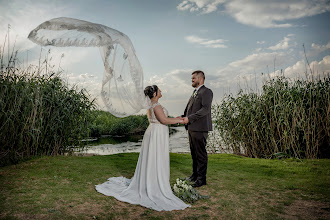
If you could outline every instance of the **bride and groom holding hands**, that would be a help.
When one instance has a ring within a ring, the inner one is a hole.
[[[193,164],[193,170],[192,174],[188,179],[193,182],[193,187],[198,187],[206,185],[206,175],[208,158],[206,148],[206,144],[208,132],[212,130],[211,109],[213,94],[211,90],[204,85],[205,77],[204,73],[200,70],[192,72],[192,85],[195,89],[188,102],[183,115],[173,118],[168,118],[168,111],[157,101],[162,97],[161,90],[155,85],[146,87],[144,91],[145,95],[149,97],[152,105],[147,112],[148,119],[150,123],[144,135],[139,156],[134,175],[131,179],[123,177],[110,177],[106,183],[96,185],[96,190],[101,193],[108,196],[112,196],[119,200],[133,204],[137,204],[160,211],[182,210],[190,206],[175,196],[172,191],[170,183],[169,136],[168,124],[175,124],[179,123],[184,124],[189,136],[189,142]]]

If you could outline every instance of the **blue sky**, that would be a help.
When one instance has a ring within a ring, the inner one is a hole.
[[[36,45],[27,39],[28,33],[44,21],[59,17],[70,17],[105,25],[125,33],[132,41],[144,72],[145,86],[157,83],[164,92],[163,97],[160,101],[169,111],[174,116],[182,113],[192,91],[190,83],[191,74],[192,70],[201,69],[206,73],[206,85],[214,91],[214,102],[220,102],[224,94],[229,91],[235,93],[238,88],[238,83],[246,82],[259,88],[262,81],[261,72],[268,73],[273,76],[282,68],[286,76],[291,77],[303,76],[306,69],[302,44],[306,49],[308,58],[315,72],[330,72],[330,1],[316,0],[293,0],[289,1],[275,0],[194,0],[187,1],[177,0],[144,0],[98,1],[86,0],[74,1],[66,0],[52,1],[42,0],[28,1],[18,0],[6,1],[0,0],[0,42],[4,42],[8,24],[12,25],[9,34],[12,42],[16,37],[16,48],[20,50],[20,60],[26,62],[27,52],[30,63],[37,62],[40,52],[40,46]],[[66,72],[62,75],[72,83],[76,83],[88,89],[93,97],[98,95],[103,72],[103,66],[99,51],[95,48],[73,48],[51,48],[51,54],[54,64],[58,64],[61,56],[64,52],[64,57],[61,61],[61,66]]]

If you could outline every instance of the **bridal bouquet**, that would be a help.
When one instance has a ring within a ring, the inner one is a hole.
[[[173,186],[173,190],[175,195],[179,198],[185,202],[189,203],[193,203],[199,199],[204,199],[209,198],[209,196],[205,196],[200,194],[196,189],[192,187],[191,182],[185,179],[178,178],[177,177],[176,182]]]

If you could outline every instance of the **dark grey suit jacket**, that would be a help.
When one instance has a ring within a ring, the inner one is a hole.
[[[212,130],[211,109],[213,94],[212,90],[211,90],[203,85],[198,91],[196,96],[194,97],[192,96],[189,101],[184,112],[183,118],[184,117],[188,117],[189,121],[188,125],[185,126],[187,130],[192,131],[210,131]]]

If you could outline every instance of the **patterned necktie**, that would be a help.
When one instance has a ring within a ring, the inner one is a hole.
[[[192,94],[192,98],[197,90],[195,89]]]
[[[188,113],[190,108],[191,108],[194,98],[194,95],[197,90],[195,89],[192,94],[190,100],[189,98],[188,107],[187,109],[189,110],[187,111]]]

